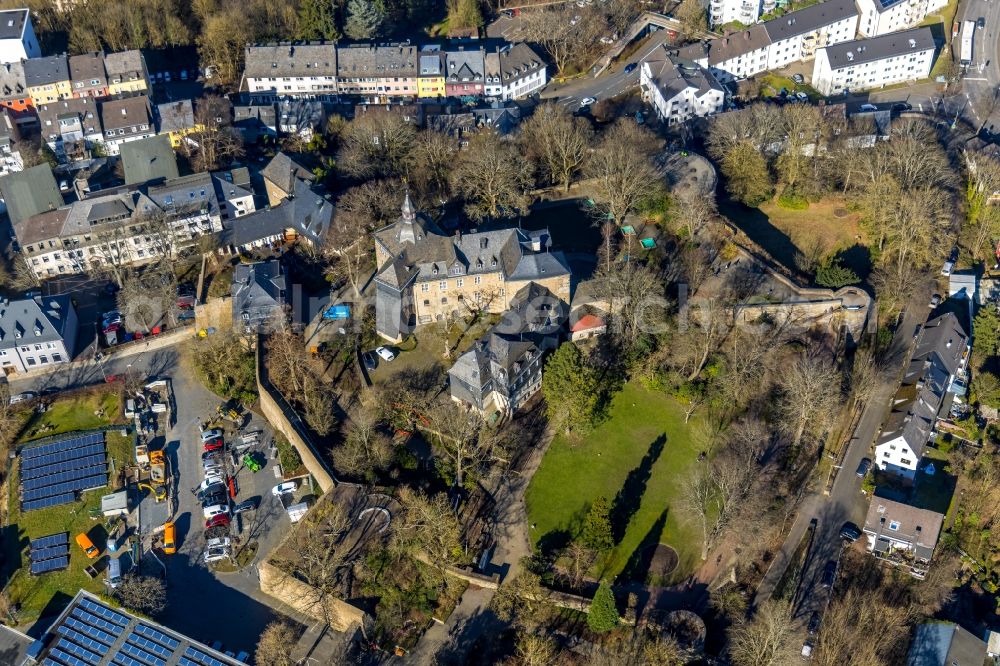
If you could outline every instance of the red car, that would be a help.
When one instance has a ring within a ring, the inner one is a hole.
[[[206,529],[210,529],[214,527],[224,527],[230,525],[230,519],[229,515],[223,513],[214,516],[206,521],[205,526]]]
[[[211,452],[219,450],[223,448],[224,443],[222,438],[218,438],[204,442],[204,450],[207,452]]]

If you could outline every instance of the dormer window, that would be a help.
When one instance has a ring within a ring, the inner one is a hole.
[[[496,267],[497,263],[497,258],[495,257],[493,257],[491,262],[491,266],[494,267]]]

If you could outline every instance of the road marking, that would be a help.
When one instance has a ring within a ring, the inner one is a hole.
[[[964,82],[965,81],[974,81],[976,82],[989,81],[989,79],[984,77],[963,77]]]

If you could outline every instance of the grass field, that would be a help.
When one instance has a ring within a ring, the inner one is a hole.
[[[20,605],[18,621],[27,622],[56,611],[81,588],[97,593],[105,591],[101,576],[91,580],[83,570],[87,565],[99,562],[98,568],[102,570],[106,560],[89,560],[74,541],[77,534],[86,532],[96,546],[103,551],[107,536],[102,521],[90,518],[91,511],[100,508],[101,497],[115,489],[113,480],[111,486],[85,492],[78,502],[21,514],[18,497],[19,475],[16,465],[11,473],[8,495],[9,527],[5,528],[3,542],[4,567],[2,581],[9,581],[5,590],[11,602]],[[48,412],[36,416],[25,436],[25,440],[47,437],[79,429],[97,428],[109,425],[119,419],[118,396],[113,393],[84,395],[55,402]],[[70,546],[70,566],[64,570],[32,577],[28,572],[27,545],[30,540],[59,532],[69,532]],[[115,474],[132,458],[132,438],[110,430],[106,435],[107,448]],[[97,417],[94,411],[105,407],[104,417]],[[50,424],[56,425],[50,431],[43,427]]]
[[[681,523],[672,505],[678,496],[682,480],[696,462],[701,446],[691,434],[697,429],[698,416],[685,425],[682,410],[672,397],[629,383],[615,396],[608,419],[582,441],[570,441],[560,435],[552,442],[526,493],[527,510],[533,544],[544,548],[551,544],[559,545],[575,537],[591,502],[603,494],[612,504],[613,521],[623,528],[622,519],[614,520],[615,516],[631,516],[620,542],[596,574],[615,576],[625,570],[633,571],[639,551],[656,542],[668,543],[678,551],[680,562],[672,577],[675,582],[689,575],[699,562],[700,539],[696,531]]]
[[[771,224],[789,237],[800,250],[805,251],[817,242],[827,252],[852,246],[857,242],[856,236],[861,233],[858,223],[859,215],[853,212],[844,217],[837,217],[835,211],[844,208],[844,202],[834,199],[828,199],[809,204],[806,210],[791,210],[770,202],[763,204],[759,208],[768,218]]]

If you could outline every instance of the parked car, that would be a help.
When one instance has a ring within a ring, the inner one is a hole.
[[[832,587],[835,581],[838,566],[836,561],[830,559],[825,565],[821,580],[821,585],[826,588]]]
[[[210,459],[214,459],[221,460],[221,453],[216,451],[206,451],[202,453],[202,458],[203,462]]]
[[[75,539],[77,543],[85,553],[89,559],[93,559],[97,557],[100,552],[94,545],[86,533],[79,533]]]
[[[802,74],[795,73],[797,74],[793,74],[791,78],[793,82],[800,85],[804,83],[804,78]]]
[[[286,493],[294,492],[297,487],[297,483],[294,481],[290,481],[288,482],[284,482],[272,488],[272,495],[279,497]]]
[[[217,451],[222,449],[224,445],[223,439],[219,438],[214,440],[207,441],[203,444],[205,452]]]
[[[821,617],[819,611],[814,611],[810,617],[807,626],[807,631],[810,635],[814,635],[818,631],[821,621]]]
[[[893,104],[892,111],[901,112],[909,111],[912,109],[912,105],[906,102],[900,102]]]
[[[9,403],[11,405],[26,401],[37,397],[37,394],[35,392],[27,391],[25,392],[18,393],[10,396]]]
[[[221,429],[210,429],[212,430],[203,431],[201,434],[201,441],[205,442],[219,438],[222,438],[224,434]]]
[[[878,111],[878,107],[873,104],[868,103],[860,105],[859,111],[865,113],[870,112],[874,112]]]
[[[590,106],[596,103],[598,99],[591,97],[585,97],[581,102],[581,107],[586,106]]]
[[[623,69],[625,75],[630,74],[637,68],[637,63],[632,62],[625,66],[624,71]]]
[[[386,361],[389,362],[393,361],[396,355],[393,351],[383,346],[380,346],[375,350],[379,357],[380,357]]]
[[[203,496],[202,503],[203,508],[206,508],[219,505],[225,505],[228,501],[228,495],[224,487],[222,490],[210,493],[207,493]]]
[[[213,461],[215,460],[203,463],[204,471],[206,475],[222,475],[224,471],[221,461]]]
[[[840,536],[847,541],[853,542],[860,538],[862,533],[859,527],[852,522],[849,521],[844,523],[840,532]]]
[[[218,527],[227,527],[230,523],[230,515],[223,513],[215,515],[207,520],[206,521],[205,526],[206,530]]]
[[[809,98],[807,94],[803,92],[800,91],[795,93],[795,97],[798,101],[803,102],[808,102]]]
[[[954,268],[954,262],[950,260],[944,263],[941,271],[941,275],[947,277],[951,276],[952,272]]]
[[[244,501],[234,507],[233,515],[257,509],[259,505],[260,499],[258,496]]]
[[[210,519],[218,515],[229,515],[229,509],[228,505],[220,504],[216,504],[204,507],[203,508],[203,517],[206,519]]]
[[[977,26],[980,30],[985,28],[985,19],[984,17],[980,17],[977,22]]]
[[[365,368],[369,371],[374,371],[377,366],[377,361],[375,356],[370,352],[366,352],[362,354],[362,358]]]
[[[857,468],[856,473],[857,476],[862,478],[866,476],[871,468],[872,462],[869,458],[866,457],[861,460]]]
[[[213,492],[212,488],[215,486],[224,486],[224,478],[220,475],[207,475],[204,481],[200,485],[198,489],[199,492]]]
[[[209,546],[204,553],[204,560],[206,563],[210,563],[230,558],[228,557],[230,552],[228,547]]]

